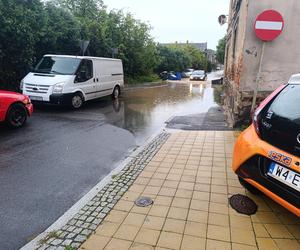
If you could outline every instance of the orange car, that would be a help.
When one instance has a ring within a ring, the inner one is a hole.
[[[274,200],[299,217],[300,217],[300,74],[292,76],[288,84],[282,85],[265,100],[261,104],[255,112],[252,125],[243,132],[238,138],[235,146],[232,167],[235,173],[237,174],[242,185],[252,193],[262,192]]]

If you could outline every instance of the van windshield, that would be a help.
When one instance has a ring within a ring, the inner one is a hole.
[[[39,73],[53,74],[70,75],[74,75],[79,65],[80,65],[81,59],[74,58],[60,57],[52,57],[48,56],[42,58],[35,68],[34,72]]]

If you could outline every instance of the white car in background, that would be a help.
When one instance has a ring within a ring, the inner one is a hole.
[[[205,81],[207,79],[207,75],[205,71],[203,70],[197,70],[193,71],[193,72],[190,77],[190,80],[198,80]]]
[[[194,70],[195,69],[188,69],[184,71],[182,75],[183,77],[188,78],[191,76]]]

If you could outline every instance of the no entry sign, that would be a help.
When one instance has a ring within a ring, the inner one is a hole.
[[[254,26],[255,32],[257,37],[263,41],[267,42],[276,39],[281,33],[283,29],[284,25],[284,21],[282,15],[278,12],[274,10],[267,10],[258,15],[257,17]]]

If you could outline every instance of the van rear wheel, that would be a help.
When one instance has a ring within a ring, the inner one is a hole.
[[[112,94],[112,98],[114,99],[118,99],[120,95],[120,87],[119,86],[115,86],[115,87]]]
[[[83,98],[81,94],[79,93],[75,93],[72,98],[71,101],[71,107],[75,109],[78,109],[82,107],[83,103]]]

